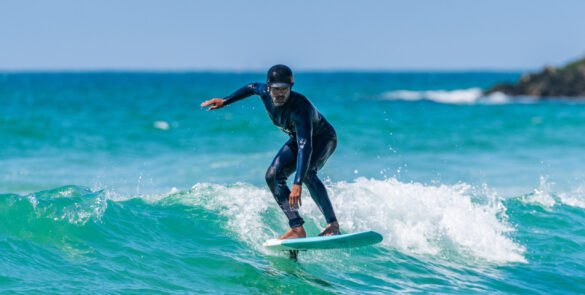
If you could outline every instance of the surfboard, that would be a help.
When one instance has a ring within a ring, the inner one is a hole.
[[[373,231],[365,231],[356,233],[328,236],[322,236],[282,240],[274,239],[267,240],[263,245],[268,249],[277,250],[314,250],[335,249],[359,247],[371,245],[381,242],[384,239],[382,235]]]

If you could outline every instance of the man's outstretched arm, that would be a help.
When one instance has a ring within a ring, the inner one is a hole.
[[[257,94],[258,83],[253,83],[244,86],[230,95],[224,98],[215,98],[206,101],[201,104],[201,107],[206,107],[212,105],[208,110],[218,109],[237,101],[255,94]]]

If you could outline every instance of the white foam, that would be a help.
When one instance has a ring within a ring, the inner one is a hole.
[[[495,262],[526,262],[523,256],[524,248],[513,242],[506,234],[514,229],[496,216],[506,210],[502,203],[493,199],[483,205],[472,202],[471,186],[463,184],[452,186],[430,186],[417,183],[402,183],[393,178],[382,180],[359,178],[350,183],[342,182],[332,184],[330,189],[339,220],[346,231],[351,232],[371,229],[381,233],[385,236],[384,244],[405,252],[435,255],[445,252],[455,251],[462,255],[470,254],[479,258]],[[313,212],[312,216],[318,216],[318,212]]]
[[[472,202],[471,186],[463,184],[452,186],[432,186],[415,183],[402,183],[394,179],[379,180],[359,178],[352,182],[328,183],[328,189],[343,231],[352,232],[371,230],[380,232],[384,237],[381,246],[401,251],[408,254],[441,255],[454,252],[463,257],[473,257],[487,261],[499,263],[516,262],[527,262],[523,256],[525,249],[513,241],[507,234],[514,229],[498,216],[502,216],[505,209],[501,202],[492,199],[484,204]],[[226,228],[243,241],[259,251],[266,252],[262,245],[264,241],[278,236],[287,230],[287,221],[267,189],[241,183],[226,186],[204,183],[195,185],[189,192],[182,193],[178,201],[187,205],[204,207],[226,217],[228,221]],[[308,191],[304,188],[303,205],[300,211],[306,222],[306,228],[323,228],[325,224],[323,216],[308,195]]]
[[[526,204],[537,205],[549,210],[556,205],[556,202],[553,196],[547,192],[542,190],[536,189],[533,191],[534,192],[527,195],[521,197],[520,201]]]
[[[561,193],[559,196],[563,204],[573,207],[576,207],[585,209],[585,201],[582,194],[565,193]]]
[[[553,183],[548,182],[548,177],[540,176],[540,183],[539,188],[535,189],[532,193],[520,197],[520,201],[525,204],[540,206],[545,209],[549,210],[557,204],[555,198],[551,192],[551,186]]]
[[[519,201],[525,204],[539,206],[548,211],[551,211],[554,206],[561,205],[566,205],[572,207],[581,208],[585,209],[585,186],[579,186],[569,191],[565,192],[555,193],[552,188],[555,183],[548,180],[548,176],[541,176],[539,187],[535,189],[530,193],[519,197]]]
[[[568,192],[559,194],[560,201],[564,204],[573,207],[581,208],[585,209],[585,186],[583,185],[582,185]]]
[[[503,104],[509,102],[509,97],[502,93],[494,93],[487,96],[483,96],[483,91],[479,88],[470,88],[468,89],[446,90],[431,90],[421,91],[401,90],[386,92],[382,95],[384,99],[393,100],[404,100],[409,101],[430,100],[440,103],[453,104],[471,104],[475,103],[492,104]]]
[[[165,131],[170,129],[170,124],[168,122],[164,121],[156,121],[153,123],[153,127],[157,129],[163,130]]]
[[[501,92],[494,92],[494,93],[478,98],[478,102],[485,104],[506,104],[511,102],[510,97],[505,94]]]

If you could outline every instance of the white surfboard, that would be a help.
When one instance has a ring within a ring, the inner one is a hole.
[[[373,231],[365,231],[356,233],[339,235],[310,237],[305,238],[289,239],[282,240],[274,239],[267,240],[263,245],[267,248],[274,250],[312,250],[335,249],[358,247],[372,245],[380,242],[384,239],[382,235]]]

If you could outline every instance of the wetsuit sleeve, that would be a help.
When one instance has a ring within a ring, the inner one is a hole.
[[[294,115],[293,121],[294,120],[298,150],[297,161],[297,171],[294,180],[294,184],[301,184],[309,168],[312,151],[313,114],[311,109],[305,109]]]
[[[257,83],[251,83],[239,89],[230,95],[224,98],[224,105],[228,105],[235,102],[248,97],[255,94],[259,94],[261,84]]]

